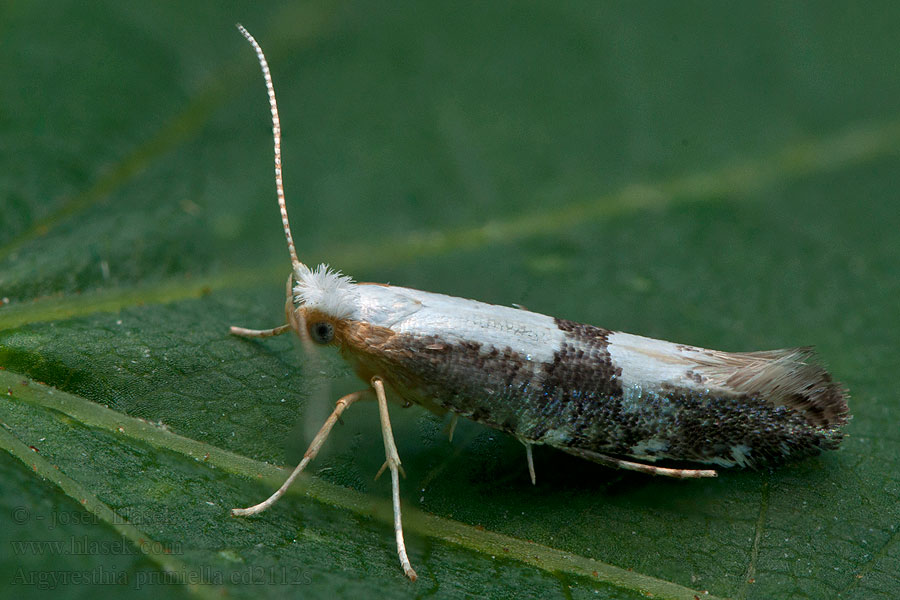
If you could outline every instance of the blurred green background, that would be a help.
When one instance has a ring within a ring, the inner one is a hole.
[[[349,2],[256,2],[4,2],[0,8],[0,391],[0,596],[85,598],[102,591],[134,596],[341,597],[364,594],[394,597],[739,598],[891,598],[900,593],[900,443],[895,385],[900,334],[900,168],[900,6],[895,3],[611,3],[601,2],[377,3]],[[316,365],[287,337],[253,343],[227,336],[227,326],[271,327],[283,321],[283,288],[289,265],[274,197],[268,105],[253,53],[233,27],[239,20],[256,36],[269,56],[281,108],[286,186],[298,251],[308,263],[326,261],[362,281],[380,281],[509,305],[643,335],[732,351],[814,344],[833,373],[850,388],[853,419],[841,450],[774,471],[729,471],[712,481],[670,481],[613,471],[540,447],[535,454],[538,484],[531,486],[520,443],[474,424],[461,422],[451,445],[443,421],[419,408],[392,408],[395,436],[408,477],[402,484],[409,551],[421,579],[411,585],[398,568],[390,524],[388,480],[371,481],[384,458],[374,404],[352,408],[296,491],[258,518],[234,520],[226,510],[264,499],[283,478],[265,463],[293,466],[337,397],[361,386],[333,355]]]

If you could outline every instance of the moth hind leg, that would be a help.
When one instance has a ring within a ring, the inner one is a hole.
[[[680,469],[666,468],[644,463],[625,460],[586,450],[574,448],[562,448],[565,452],[609,467],[618,468],[654,475],[665,476],[675,478],[700,478],[717,477],[717,471],[709,469]]]

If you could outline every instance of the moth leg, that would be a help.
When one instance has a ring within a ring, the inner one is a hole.
[[[287,324],[270,329],[262,330],[257,330],[234,326],[230,326],[229,333],[243,337],[252,338],[263,338],[277,336],[287,332],[292,328],[289,324]]]
[[[331,430],[345,409],[364,395],[372,392],[367,389],[346,395],[338,400],[334,410],[325,422],[310,444],[301,461],[280,488],[267,499],[259,504],[246,508],[235,508],[230,511],[233,516],[248,516],[264,511],[275,503],[286,491],[300,473],[317,454]]]
[[[449,424],[448,439],[449,442],[452,443],[453,437],[457,423],[459,418],[457,414],[453,413]]]
[[[536,477],[533,460],[532,448],[532,444],[528,442],[522,441],[526,449],[526,454],[529,472],[531,479],[533,485],[536,485]]]
[[[615,458],[595,452],[573,448],[562,448],[566,452],[607,466],[656,475],[666,476],[676,478],[696,478],[717,477],[717,472],[713,470],[691,469],[676,469],[659,467],[652,465]]]
[[[407,577],[412,581],[417,580],[417,575],[411,566],[406,550],[402,529],[399,490],[399,479],[400,461],[392,433],[383,381],[377,376],[370,381],[377,395],[386,459],[385,465],[379,470],[379,475],[386,467],[390,469],[392,482],[392,498],[394,517],[394,527],[398,554],[402,568]]]
[[[295,312],[293,309],[292,296],[292,275],[289,275],[287,280],[286,289],[286,295],[285,312],[288,323],[271,329],[261,330],[250,329],[236,326],[231,326],[229,330],[231,334],[249,338],[263,338],[277,336],[285,333],[289,331],[293,328],[300,331],[296,321]]]

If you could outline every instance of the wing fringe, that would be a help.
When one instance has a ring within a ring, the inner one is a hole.
[[[708,361],[703,360],[702,371],[719,386],[740,393],[760,397],[777,406],[785,406],[801,412],[811,424],[823,427],[842,427],[848,420],[847,390],[838,382],[834,381],[829,373],[819,362],[815,352],[811,346],[776,350],[744,353],[711,352],[707,354]]]

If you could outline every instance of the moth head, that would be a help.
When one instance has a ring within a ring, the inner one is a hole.
[[[341,333],[346,327],[347,321],[352,320],[358,311],[358,292],[351,278],[322,264],[312,270],[301,263],[293,269],[293,287],[289,289],[286,307],[288,321],[301,337],[306,337],[317,345],[339,344],[341,340]]]

